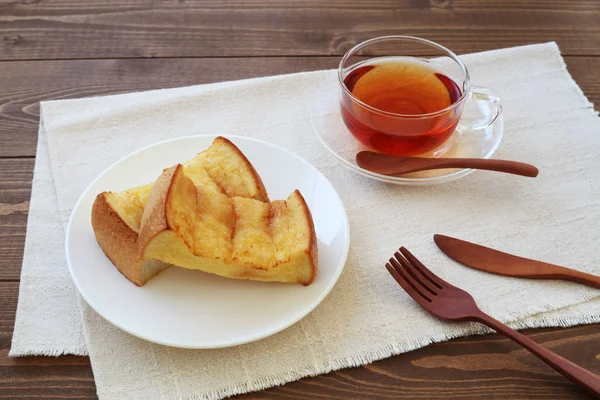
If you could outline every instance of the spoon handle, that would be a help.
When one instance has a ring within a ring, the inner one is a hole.
[[[437,159],[419,159],[427,161],[422,163],[415,163],[414,167],[421,167],[410,172],[424,170],[446,168],[467,168],[502,172],[529,177],[536,177],[539,172],[537,168],[530,164],[515,161],[488,159],[466,158],[441,158]]]
[[[426,170],[450,168],[466,168],[486,170],[501,172],[530,177],[536,177],[539,172],[535,166],[526,163],[514,161],[476,158],[435,158],[403,157],[383,154],[370,151],[361,151],[356,156],[356,162],[361,167],[374,172],[387,175],[399,175]]]

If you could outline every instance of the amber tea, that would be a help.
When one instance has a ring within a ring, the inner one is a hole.
[[[454,107],[442,112],[462,97],[461,89],[453,80],[432,68],[427,61],[406,57],[387,57],[373,59],[360,64],[346,74],[343,80],[346,87],[353,97],[343,91],[341,101],[342,116],[346,125],[351,132],[362,144],[380,152],[398,155],[416,155],[428,152],[440,146],[451,136],[459,122],[461,107]]]

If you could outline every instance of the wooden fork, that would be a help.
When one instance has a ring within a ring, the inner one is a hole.
[[[518,343],[575,384],[581,387],[595,398],[600,399],[600,377],[547,349],[481,311],[470,294],[448,283],[431,272],[405,248],[401,247],[388,262],[385,267],[405,291],[420,305],[432,314],[445,321],[475,321],[483,324]]]

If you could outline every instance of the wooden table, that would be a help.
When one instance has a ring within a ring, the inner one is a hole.
[[[405,34],[423,37],[442,43],[459,54],[553,40],[558,43],[571,73],[591,101],[600,105],[600,0],[499,1],[495,0],[329,0],[196,1],[185,0],[0,0],[0,398],[95,398],[95,386],[88,358],[76,356],[8,358],[17,302],[19,280],[37,138],[39,101],[179,86],[335,67],[344,51],[361,39],[390,34]],[[240,397],[246,399],[547,399],[587,398],[568,382],[524,350],[497,335],[461,339],[435,345],[358,368],[344,370]],[[526,330],[534,340],[596,373],[600,373],[600,324],[573,328]]]

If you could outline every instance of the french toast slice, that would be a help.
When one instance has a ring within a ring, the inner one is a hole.
[[[96,198],[92,208],[92,226],[98,243],[106,255],[123,275],[136,285],[140,286],[169,266],[157,260],[141,261],[138,249],[138,236],[143,212],[154,183],[128,189],[120,193],[106,192],[100,193]],[[217,137],[207,149],[182,165],[183,169],[192,182],[225,197],[239,196],[248,198],[261,202],[269,202],[268,196],[262,181],[252,165],[238,148],[226,138]]]
[[[197,185],[187,176],[182,165],[177,165],[164,171],[153,187],[143,213],[138,241],[142,260],[155,260],[185,268],[199,270],[230,278],[309,284],[313,281],[317,271],[317,250],[316,235],[310,210],[300,192],[296,190],[285,200],[277,200],[269,203],[241,197],[228,197],[208,187]]]

